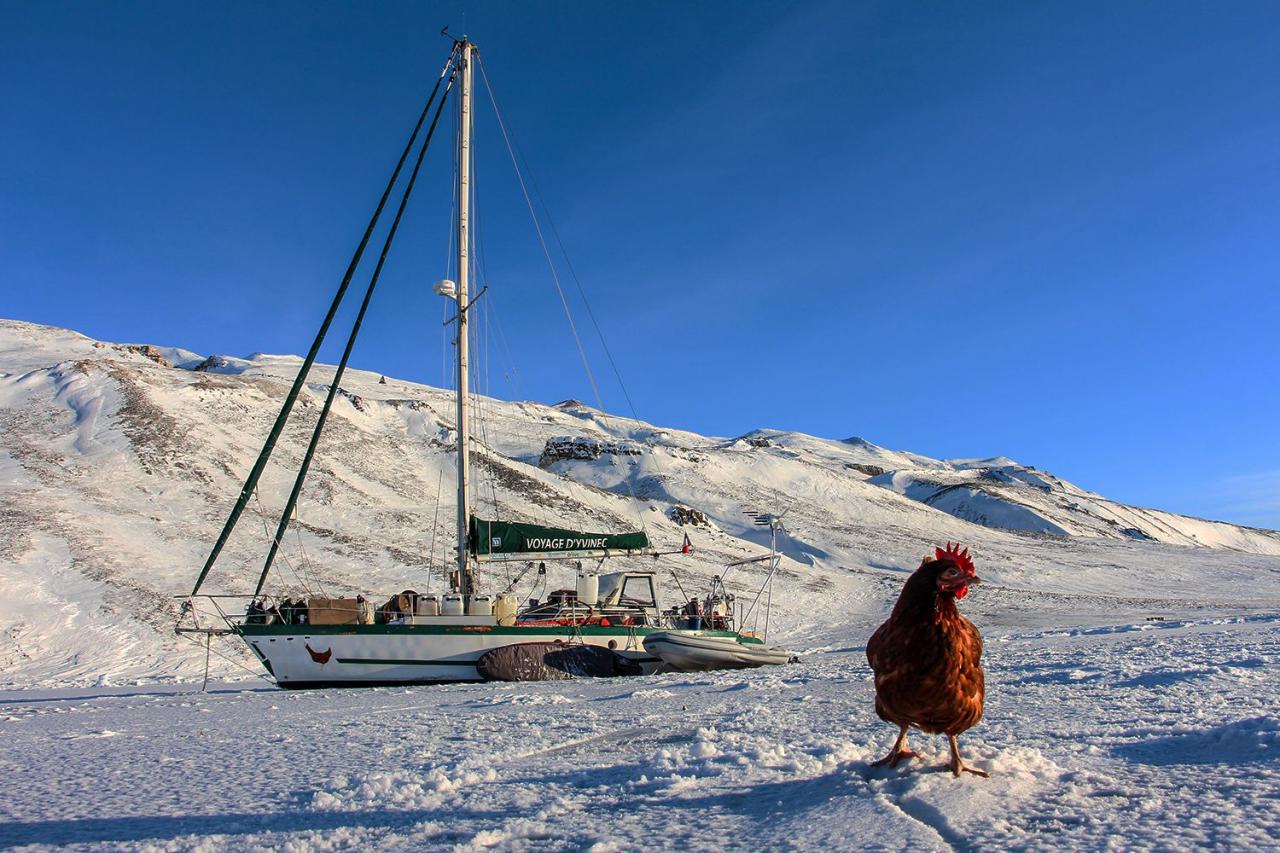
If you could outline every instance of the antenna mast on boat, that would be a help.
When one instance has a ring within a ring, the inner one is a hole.
[[[456,385],[458,458],[457,531],[458,591],[464,598],[472,594],[469,569],[468,536],[470,505],[469,459],[470,426],[468,418],[469,390],[468,380],[469,364],[468,342],[469,280],[469,220],[472,108],[474,46],[464,35],[459,44],[460,93],[459,102],[458,168],[457,295],[458,312],[457,335],[457,378]]]

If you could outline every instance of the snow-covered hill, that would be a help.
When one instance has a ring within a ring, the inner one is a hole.
[[[478,400],[478,512],[535,520],[598,529],[644,525],[658,544],[675,548],[688,532],[696,552],[658,565],[666,589],[700,587],[731,558],[761,552],[764,536],[745,511],[786,511],[784,572],[774,588],[773,636],[804,656],[788,667],[629,679],[283,693],[252,679],[253,662],[235,641],[214,644],[216,688],[138,686],[200,677],[204,651],[173,635],[178,595],[189,590],[300,361],[293,356],[211,357],[176,349],[102,343],[59,329],[0,320],[0,688],[0,772],[0,847],[61,845],[221,849],[272,848],[700,850],[823,849],[859,846],[924,849],[1268,848],[1277,834],[1280,535],[1122,505],[1007,459],[940,461],[868,444],[762,430],[735,439],[712,438],[611,416],[587,407]],[[436,590],[453,541],[451,400],[443,391],[363,373],[349,373],[271,587],[275,593]],[[971,546],[984,581],[961,605],[986,635],[986,718],[961,739],[968,761],[992,777],[951,779],[942,738],[912,736],[923,759],[895,769],[871,766],[894,735],[875,715],[863,646],[923,553],[947,539]],[[250,589],[331,371],[318,368],[252,506],[207,584],[208,592]],[[754,593],[763,577],[750,567],[734,570],[739,591]]]
[[[700,587],[730,559],[760,552],[767,535],[744,514],[748,510],[786,511],[784,573],[774,591],[776,637],[799,648],[833,648],[859,640],[883,613],[904,576],[934,544],[958,540],[972,547],[987,585],[966,604],[980,622],[1013,626],[1102,622],[1118,613],[1162,613],[1280,606],[1280,534],[1119,504],[1009,459],[943,461],[885,449],[856,438],[840,441],[764,429],[733,439],[707,437],[606,414],[573,401],[556,406],[478,399],[477,512],[492,515],[495,499],[506,519],[565,523],[586,530],[644,526],[659,545],[676,547],[688,531],[697,551],[671,563],[685,588]],[[102,343],[69,331],[14,321],[0,323],[0,686],[25,687],[182,679],[198,676],[204,659],[173,633],[179,594],[188,591],[301,362],[296,356],[211,357],[173,348]],[[381,593],[442,587],[442,569],[453,546],[451,398],[442,390],[352,370],[347,375],[273,581],[277,592]],[[205,588],[210,592],[245,592],[252,585],[333,369],[317,366],[256,496]],[[253,662],[237,646],[226,646],[214,672],[228,678]],[[675,507],[695,509],[705,521],[682,528],[672,517]],[[736,570],[740,589],[754,591],[762,578],[755,570]]]

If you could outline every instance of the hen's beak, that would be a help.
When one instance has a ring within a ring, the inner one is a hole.
[[[944,582],[944,588],[954,590],[963,588],[973,584],[979,584],[983,582],[977,575],[965,576],[958,577],[949,582]]]

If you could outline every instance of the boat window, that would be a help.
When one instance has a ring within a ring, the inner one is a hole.
[[[629,577],[624,581],[620,603],[630,605],[645,607],[656,607],[656,603],[651,577]]]

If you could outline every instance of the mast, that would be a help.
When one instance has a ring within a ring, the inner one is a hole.
[[[470,481],[469,474],[470,426],[468,417],[469,387],[469,322],[469,220],[472,108],[472,60],[474,45],[464,36],[460,44],[460,79],[458,161],[457,299],[458,309],[457,341],[456,414],[458,450],[457,469],[457,530],[458,592],[465,597],[472,594],[468,552],[468,532],[470,509]]]

